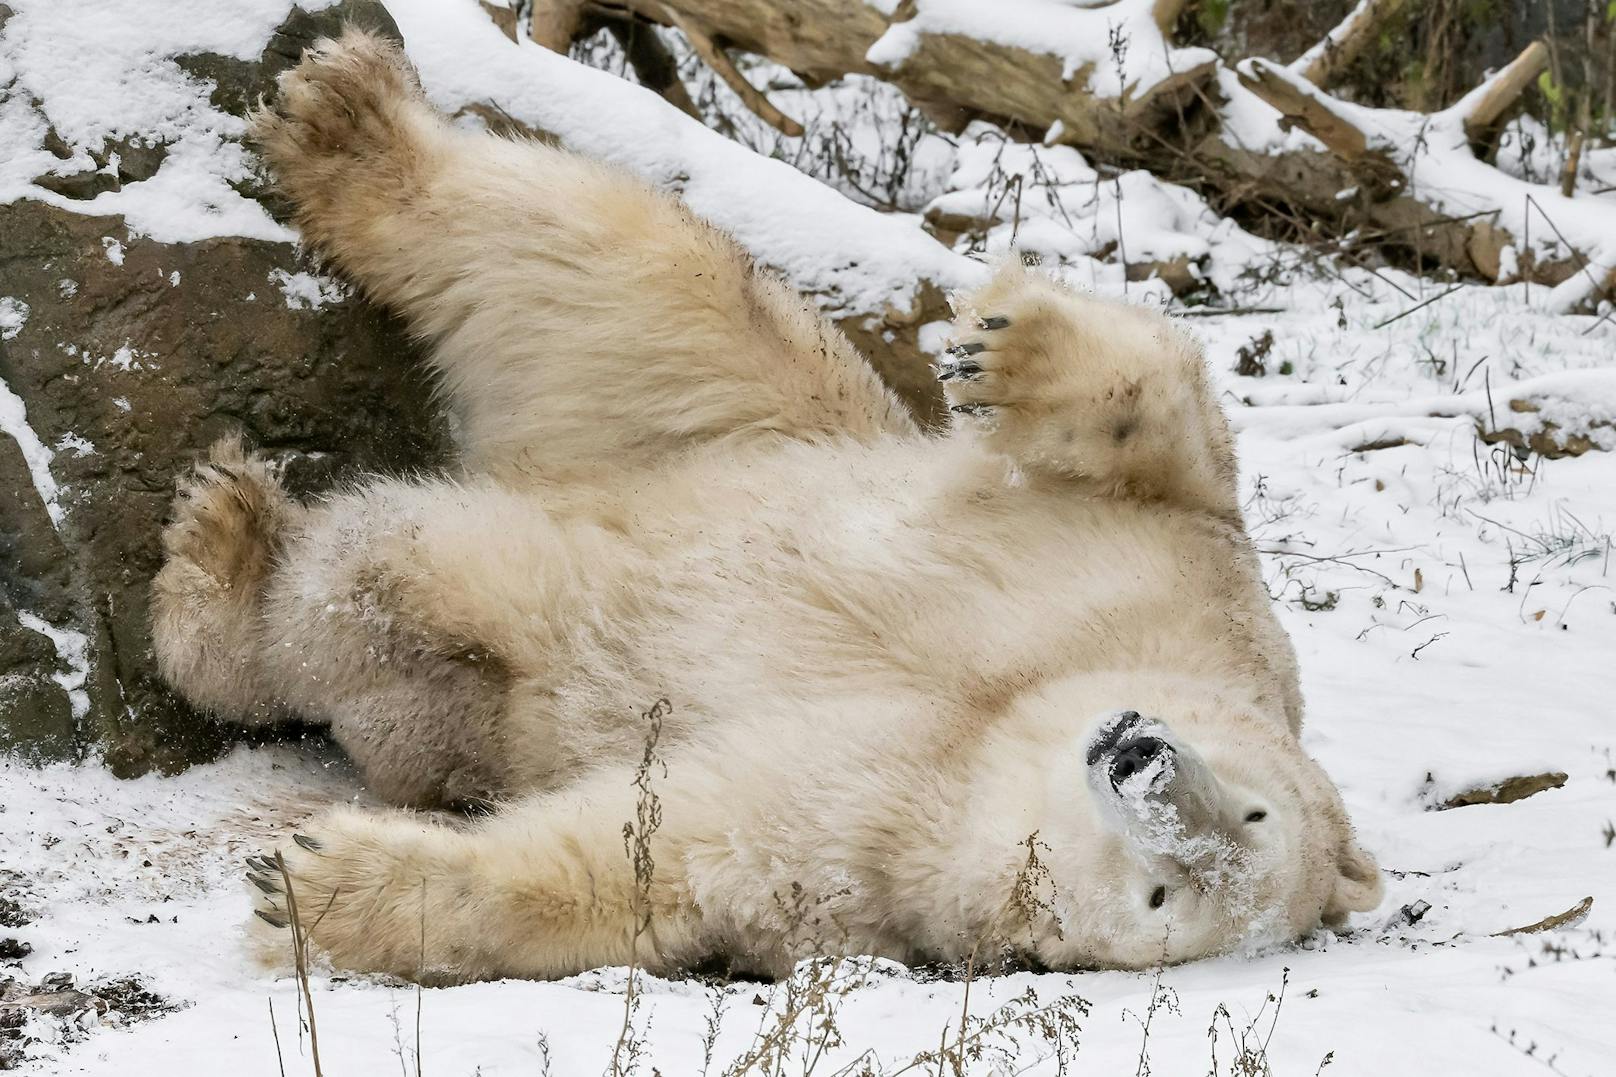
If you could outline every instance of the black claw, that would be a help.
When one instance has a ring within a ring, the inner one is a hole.
[[[1010,323],[1010,319],[1005,316],[988,316],[980,319],[980,325],[983,330],[999,330],[1008,327]]]
[[[946,382],[958,378],[965,380],[970,380],[980,375],[983,369],[980,364],[973,361],[966,360],[955,363],[951,363],[939,368],[938,380]]]
[[[986,345],[978,340],[952,346],[946,350],[956,357],[963,358],[977,354],[985,350]]]
[[[279,929],[284,929],[288,926],[288,922],[285,918],[278,917],[264,910],[260,909],[255,911],[255,915],[273,927]]]
[[[305,835],[299,834],[293,834],[293,840],[296,844],[305,849],[312,852],[319,852],[323,847],[323,842]]]
[[[272,880],[255,874],[248,874],[248,880],[263,893],[272,895],[281,894],[281,886]]]
[[[279,867],[267,856],[259,855],[246,857],[245,862],[250,870],[273,875],[279,874]]]
[[[984,414],[991,411],[991,406],[981,404],[967,403],[950,406],[950,411],[957,414],[962,414],[976,416]]]

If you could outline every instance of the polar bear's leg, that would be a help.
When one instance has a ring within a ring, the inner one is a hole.
[[[1229,427],[1211,392],[1200,348],[1190,335],[1163,316],[1140,307],[1084,296],[1031,269],[1009,264],[983,288],[956,303],[955,344],[939,371],[952,412],[979,430],[988,447],[1012,457],[1028,475],[1080,481],[1109,495],[1175,503],[1230,518],[1237,517],[1234,458]]]
[[[306,520],[289,538],[263,599],[260,664],[279,698],[298,713],[328,722],[337,741],[357,760],[371,788],[393,803],[427,806],[530,788],[571,767],[570,748],[545,718],[546,686],[567,673],[582,607],[609,615],[616,600],[632,601],[633,589],[610,586],[633,569],[613,533],[550,518],[538,496],[509,491],[485,480],[463,483],[384,480],[334,496],[306,510]]]
[[[224,441],[182,486],[174,522],[163,535],[168,558],[153,585],[153,645],[164,677],[188,700],[226,720],[253,725],[295,717],[328,725],[378,795],[395,804],[433,807],[489,797],[534,784],[574,762],[541,720],[543,692],[524,711],[530,726],[518,739],[505,736],[514,681],[563,667],[569,630],[590,586],[623,568],[609,535],[596,528],[570,529],[552,522],[534,499],[473,484],[384,482],[340,494],[316,506],[301,506],[288,499],[266,462]]]
[[[405,815],[342,809],[320,818],[273,856],[249,859],[249,877],[258,906],[255,927],[262,958],[283,965],[291,952],[291,902],[295,900],[299,927],[313,955],[326,955],[335,967],[442,983],[507,977],[550,978],[605,965],[627,965],[633,952],[641,966],[656,972],[697,956],[700,926],[695,906],[679,878],[680,858],[660,849],[650,886],[639,884],[623,844],[622,827],[636,817],[632,797],[620,795],[601,802],[536,800],[516,805],[468,829],[453,829]],[[649,926],[636,943],[633,930],[641,911],[649,912]],[[632,793],[626,776],[616,785]]]
[[[285,717],[284,710],[259,661],[261,603],[284,534],[301,516],[302,509],[291,501],[266,462],[244,452],[238,439],[225,439],[215,444],[204,461],[180,484],[173,520],[161,537],[167,560],[153,583],[151,614],[154,649],[161,674],[188,700],[220,717],[250,726]]]
[[[460,419],[467,465],[514,481],[587,479],[621,467],[655,462],[690,441],[749,434],[870,437],[915,429],[907,413],[835,327],[821,318],[812,303],[758,270],[733,241],[630,175],[550,146],[453,129],[426,102],[402,53],[379,37],[353,32],[315,47],[298,68],[282,76],[277,104],[253,119],[253,132],[291,203],[304,238],[381,301],[398,309],[435,345],[434,362]]]

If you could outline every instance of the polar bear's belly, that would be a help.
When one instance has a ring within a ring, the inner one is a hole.
[[[668,617],[656,641],[643,638],[644,658],[664,670],[676,665],[705,699],[764,691],[807,699],[847,691],[930,683],[942,691],[964,679],[1154,664],[1204,647],[1206,639],[1247,614],[1256,586],[1228,532],[1194,515],[1012,483],[1002,469],[942,445],[921,450],[792,452],[751,467],[746,487],[716,495],[722,506],[695,503],[688,536],[660,584]]]

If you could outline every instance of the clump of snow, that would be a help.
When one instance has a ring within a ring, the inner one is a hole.
[[[289,308],[299,310],[316,310],[326,305],[343,301],[350,295],[347,286],[333,278],[317,275],[302,271],[293,273],[277,268],[270,271],[269,280],[280,288]]]
[[[92,357],[87,353],[83,355],[83,361],[99,369],[107,365],[122,372],[130,372],[144,369],[151,364],[151,355],[139,352],[127,341],[116,349],[112,356],[104,357]]]
[[[95,446],[85,438],[73,432],[62,434],[54,448],[55,452],[71,451],[76,458],[96,455]]]
[[[30,306],[20,298],[3,295],[0,299],[0,341],[8,341],[14,339],[21,331],[30,312]]]

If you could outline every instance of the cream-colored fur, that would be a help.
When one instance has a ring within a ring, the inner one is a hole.
[[[428,339],[464,444],[462,473],[434,480],[379,480],[304,506],[290,502],[265,466],[226,444],[185,486],[154,597],[159,659],[180,692],[236,721],[290,713],[327,722],[378,791],[403,806],[510,797],[492,817],[455,826],[412,814],[336,811],[281,851],[312,945],[342,967],[440,979],[558,975],[629,959],[638,889],[622,840],[652,700],[671,701],[652,774],[662,810],[642,964],[668,970],[717,954],[774,973],[810,949],[951,959],[1000,936],[1051,966],[1146,966],[1299,935],[1378,901],[1378,874],[1355,844],[1334,786],[1297,745],[1301,709],[1292,650],[1272,614],[1235,507],[1231,442],[1192,339],[1159,315],[1083,297],[1015,265],[959,304],[957,349],[940,370],[958,425],[945,437],[924,436],[835,329],[679,204],[618,173],[550,147],[453,130],[425,104],[396,49],[354,32],[306,57],[253,127],[308,240]],[[284,882],[260,860],[254,875],[266,924],[285,922]],[[1131,746],[1151,757],[1137,774],[1119,764]]]

